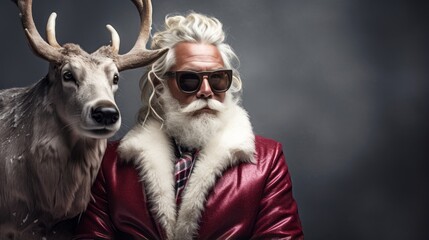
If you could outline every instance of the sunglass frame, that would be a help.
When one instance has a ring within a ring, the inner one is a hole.
[[[165,73],[165,76],[173,78],[174,77],[176,81],[178,87],[183,93],[192,94],[198,92],[200,89],[205,76],[207,76],[208,82],[212,91],[215,93],[222,93],[228,91],[232,83],[233,77],[233,71],[230,69],[221,69],[219,70],[209,71],[205,71],[199,72],[187,70],[185,71],[169,71]],[[184,74],[194,74],[198,77],[199,81],[197,86],[195,90],[189,91],[182,89],[180,80],[180,76]],[[213,88],[210,80],[212,75],[220,72],[222,73],[226,73],[228,77],[227,87],[224,89],[220,90]]]

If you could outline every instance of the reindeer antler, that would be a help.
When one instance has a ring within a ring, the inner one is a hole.
[[[140,31],[137,39],[132,49],[127,53],[122,55],[118,55],[117,62],[117,66],[119,71],[128,69],[135,68],[147,65],[154,61],[165,53],[168,49],[152,50],[147,50],[146,45],[149,38],[151,28],[152,20],[152,6],[150,0],[133,0],[133,2],[137,8],[139,12],[140,18]]]
[[[146,50],[146,44],[149,38],[152,21],[152,8],[150,0],[132,0],[139,12],[140,18],[140,30],[139,35],[134,46],[128,53],[121,55],[117,55],[115,60],[119,71],[144,66],[149,64],[164,54],[168,49],[154,50]],[[39,56],[51,62],[60,62],[62,58],[61,50],[62,48],[58,43],[55,36],[55,24],[56,14],[52,13],[48,20],[47,29],[47,42],[41,37],[35,25],[32,14],[32,0],[11,0],[16,3],[20,11],[21,20],[30,44],[34,52]],[[109,25],[107,27],[111,33],[112,37],[112,44],[111,46],[114,53],[117,54],[119,50],[119,36],[114,28]]]
[[[33,19],[32,12],[32,0],[13,0],[17,5],[20,11],[20,15],[22,24],[25,31],[30,44],[34,52],[39,56],[51,62],[59,62],[62,56],[60,52],[60,46],[52,46],[43,39],[38,32]],[[54,34],[54,40],[55,38],[55,31]],[[52,20],[49,21],[52,24]],[[55,16],[54,18],[53,23],[55,20]]]
[[[51,14],[48,20],[46,31],[48,44],[54,47],[59,48],[61,47],[58,43],[56,39],[55,28],[55,22],[57,15],[55,12]]]

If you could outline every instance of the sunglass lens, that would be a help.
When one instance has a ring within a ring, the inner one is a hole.
[[[217,73],[213,73],[210,77],[210,86],[216,91],[224,91],[228,88],[229,78],[227,73],[225,72],[215,72]]]
[[[196,91],[199,85],[199,77],[197,74],[193,73],[184,73],[180,76],[179,81],[180,87],[183,91],[188,92]]]

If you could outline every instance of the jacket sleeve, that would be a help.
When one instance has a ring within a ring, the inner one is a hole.
[[[114,239],[114,229],[113,224],[110,217],[109,211],[107,191],[106,183],[102,165],[100,169],[95,181],[92,187],[92,198],[85,212],[84,212],[79,220],[75,235],[73,238],[74,240],[83,239]],[[105,161],[106,159],[102,160]]]
[[[302,228],[298,213],[298,208],[292,194],[292,184],[291,179],[282,149],[281,144],[277,143],[273,154],[262,154],[266,159],[263,160],[267,165],[266,169],[267,173],[267,177],[264,192],[260,202],[260,209],[254,230],[253,238],[258,239],[274,238],[289,239],[303,239],[303,235]]]

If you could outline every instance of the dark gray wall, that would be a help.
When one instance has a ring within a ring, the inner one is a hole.
[[[283,1],[243,0],[228,1],[224,0],[211,1],[191,0],[174,1],[158,0],[154,2],[154,29],[161,27],[165,14],[175,12],[183,13],[190,9],[218,17],[224,24],[228,33],[228,40],[241,58],[241,71],[244,81],[244,105],[249,111],[256,133],[282,141],[293,180],[294,189],[307,239],[429,239],[428,149],[429,73],[428,45],[429,41],[428,20],[429,4],[411,0],[372,1],[368,0]],[[40,31],[44,31],[45,23],[50,12],[57,11],[57,37],[60,43],[76,42],[89,52],[110,41],[110,36],[104,25],[110,23],[117,29],[122,39],[121,52],[128,51],[137,37],[138,15],[129,1],[73,0],[35,0],[34,15]],[[19,21],[17,8],[10,1],[2,0],[0,4],[1,56],[2,74],[0,88],[30,85],[45,75],[47,63],[33,55],[27,44]],[[124,118],[123,125],[117,137],[123,136],[133,124],[139,103],[138,81],[143,69],[123,72],[117,97]]]

